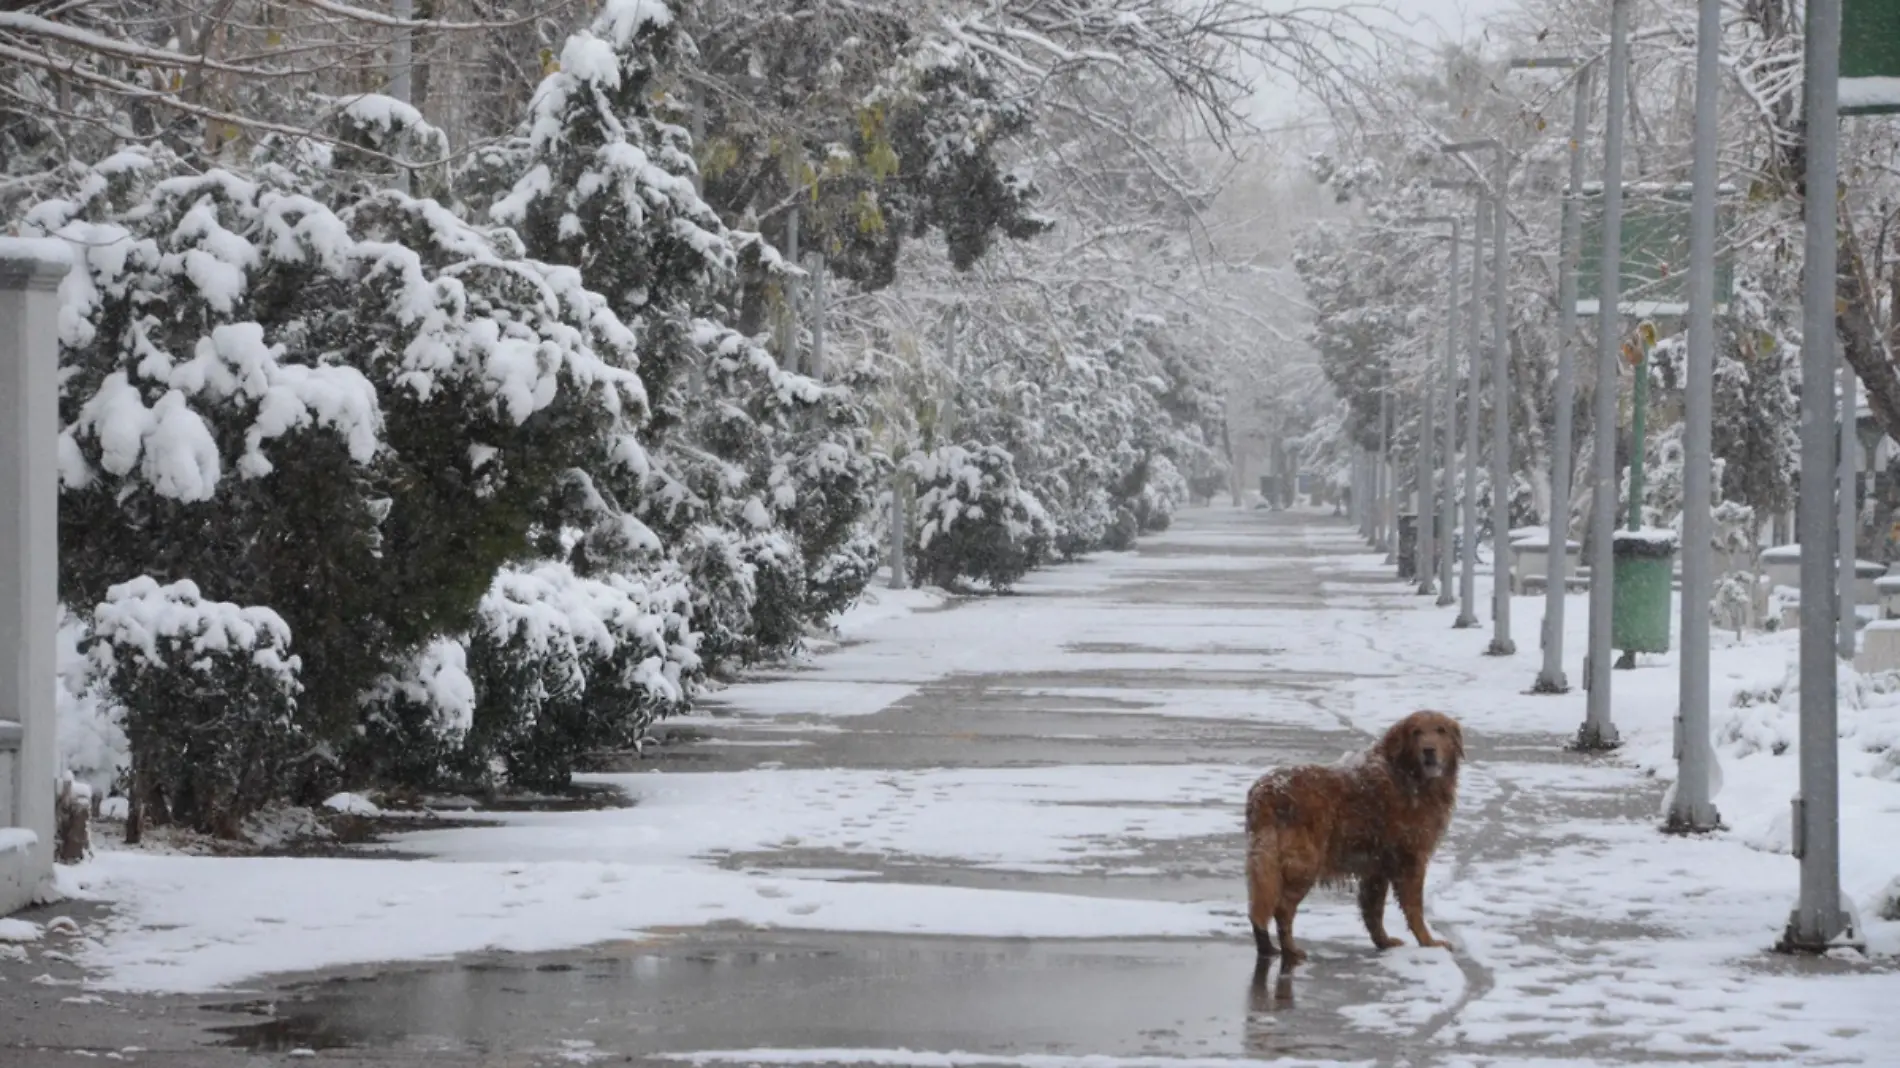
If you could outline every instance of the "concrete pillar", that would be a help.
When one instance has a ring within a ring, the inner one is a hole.
[[[52,872],[57,754],[56,736],[57,516],[57,286],[70,267],[70,255],[63,241],[0,238],[0,499],[9,505],[0,511],[0,721],[18,722],[18,752],[12,775],[12,828],[0,827],[0,915],[26,905]],[[24,844],[21,828],[37,837],[30,845]]]

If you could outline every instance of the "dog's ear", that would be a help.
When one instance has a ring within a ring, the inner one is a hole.
[[[1406,766],[1409,762],[1409,746],[1412,717],[1408,716],[1390,728],[1381,739],[1378,747],[1381,758],[1389,767],[1398,768]]]
[[[1454,720],[1449,720],[1449,731],[1452,742],[1452,755],[1454,760],[1462,761],[1465,756],[1465,748],[1464,737],[1461,724]]]

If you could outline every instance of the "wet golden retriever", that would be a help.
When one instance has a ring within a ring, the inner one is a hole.
[[[1277,771],[1261,777],[1249,791],[1246,810],[1249,913],[1258,954],[1266,958],[1276,951],[1267,929],[1270,920],[1276,925],[1281,959],[1289,966],[1305,958],[1293,941],[1293,918],[1303,899],[1316,884],[1357,881],[1360,910],[1373,943],[1382,950],[1403,944],[1385,933],[1384,911],[1389,887],[1395,890],[1408,927],[1421,946],[1451,947],[1427,929],[1422,906],[1426,869],[1454,811],[1459,767],[1464,755],[1462,728],[1450,715],[1420,710],[1397,722],[1358,763],[1332,767],[1310,765]]]

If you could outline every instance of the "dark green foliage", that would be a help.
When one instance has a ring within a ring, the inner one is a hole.
[[[310,737],[296,722],[298,661],[287,654],[291,634],[274,612],[201,599],[197,586],[187,581],[165,586],[145,577],[110,589],[97,610],[87,653],[106,693],[126,711],[123,726],[130,747],[133,799],[145,820],[178,825],[224,838],[237,838],[246,818],[280,795],[281,779],[295,748]]]
[[[1011,454],[1000,446],[976,444],[948,447],[912,457],[906,465],[914,482],[918,529],[912,553],[920,576],[932,584],[955,589],[968,580],[984,583],[993,590],[1007,590],[1027,572],[1043,563],[1052,543],[1052,531],[1041,504],[1018,482]]]

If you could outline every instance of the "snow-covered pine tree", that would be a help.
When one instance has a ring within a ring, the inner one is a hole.
[[[690,573],[708,668],[782,654],[795,646],[807,623],[818,621],[853,600],[870,572],[870,550],[855,527],[869,505],[877,462],[866,453],[865,418],[848,395],[784,370],[755,343],[730,328],[724,298],[736,281],[742,256],[764,263],[780,274],[794,271],[755,235],[732,233],[696,193],[689,135],[663,115],[662,71],[694,55],[672,6],[659,0],[613,0],[563,47],[559,70],[543,80],[519,149],[514,186],[493,205],[494,218],[517,229],[535,254],[577,266],[639,334],[640,368],[656,413],[640,434],[645,462],[591,485],[588,497],[631,502]],[[599,541],[588,541],[581,565],[615,570],[635,565],[634,557],[599,552]]]
[[[68,277],[62,379],[62,595],[77,612],[101,602],[112,586],[150,576],[163,583],[194,580],[207,599],[271,609],[288,627],[290,646],[306,665],[294,723],[308,757],[346,757],[351,768],[372,775],[395,765],[387,746],[401,736],[358,732],[364,698],[442,639],[469,634],[503,566],[532,555],[556,491],[609,465],[643,465],[634,432],[646,409],[633,336],[574,270],[523,259],[507,234],[490,236],[436,203],[378,189],[331,211],[288,165],[262,167],[256,180],[214,170],[203,175],[149,152],[73,169],[69,195],[42,203],[25,217],[35,232],[68,238],[85,268]],[[589,703],[606,737],[677,697],[677,679],[662,691]],[[614,678],[634,681],[691,671],[691,639],[683,630],[654,652],[656,667],[607,666]],[[646,594],[622,613],[621,632],[678,631],[683,606]],[[332,758],[309,761],[274,780],[313,783],[336,775]],[[492,695],[506,708],[519,694]]]

